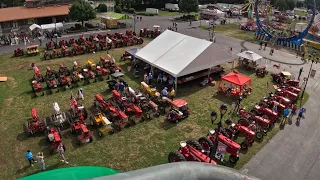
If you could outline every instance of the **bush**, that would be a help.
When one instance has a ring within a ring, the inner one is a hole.
[[[128,11],[130,13],[135,13],[135,9],[133,8],[129,8]]]
[[[75,24],[74,28],[75,26],[75,30],[81,29],[82,27],[82,25],[80,24]]]
[[[122,10],[120,6],[115,6],[114,11],[114,12],[118,13],[122,13]]]
[[[106,4],[99,4],[97,8],[96,8],[98,12],[107,12],[108,10],[108,8]]]

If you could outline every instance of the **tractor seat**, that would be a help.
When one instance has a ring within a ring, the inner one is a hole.
[[[122,102],[123,101],[126,101],[128,99],[125,97],[121,97]]]

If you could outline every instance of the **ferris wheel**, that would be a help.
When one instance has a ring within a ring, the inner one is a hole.
[[[305,30],[299,33],[300,34],[296,34],[289,36],[280,36],[274,33],[274,31],[269,27],[265,25],[261,22],[259,12],[258,14],[259,5],[263,4],[261,3],[266,3],[267,10],[267,22],[269,21],[268,18],[269,20],[268,16],[271,15],[272,11],[273,10],[270,10],[271,5],[267,3],[269,3],[268,1],[264,0],[255,0],[255,7],[254,7],[256,22],[258,29],[258,33],[266,35],[268,38],[278,42],[279,41],[284,42],[301,41],[307,34],[314,21],[316,13],[316,4],[315,0],[313,0],[312,16],[308,25]]]

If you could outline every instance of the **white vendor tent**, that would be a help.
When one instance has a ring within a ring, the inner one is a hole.
[[[41,25],[41,28],[44,30],[48,29],[46,30],[52,30],[57,28],[58,29],[62,28],[63,27],[63,23],[50,23],[52,24],[47,24]]]
[[[37,28],[41,29],[41,26],[40,26],[36,24],[33,24],[28,28],[32,31]]]
[[[239,55],[239,57],[247,59],[251,61],[256,61],[262,59],[263,57],[256,53],[251,51],[244,51],[242,52],[237,54],[238,57]]]
[[[162,33],[156,38],[135,54],[135,57],[175,77],[176,78],[207,69],[224,63],[233,60],[232,55],[227,52],[217,45],[209,41],[192,37],[182,34],[168,30]]]

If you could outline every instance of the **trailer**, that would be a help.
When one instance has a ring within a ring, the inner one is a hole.
[[[178,4],[166,3],[165,5],[165,9],[171,11],[179,11],[179,7]]]

